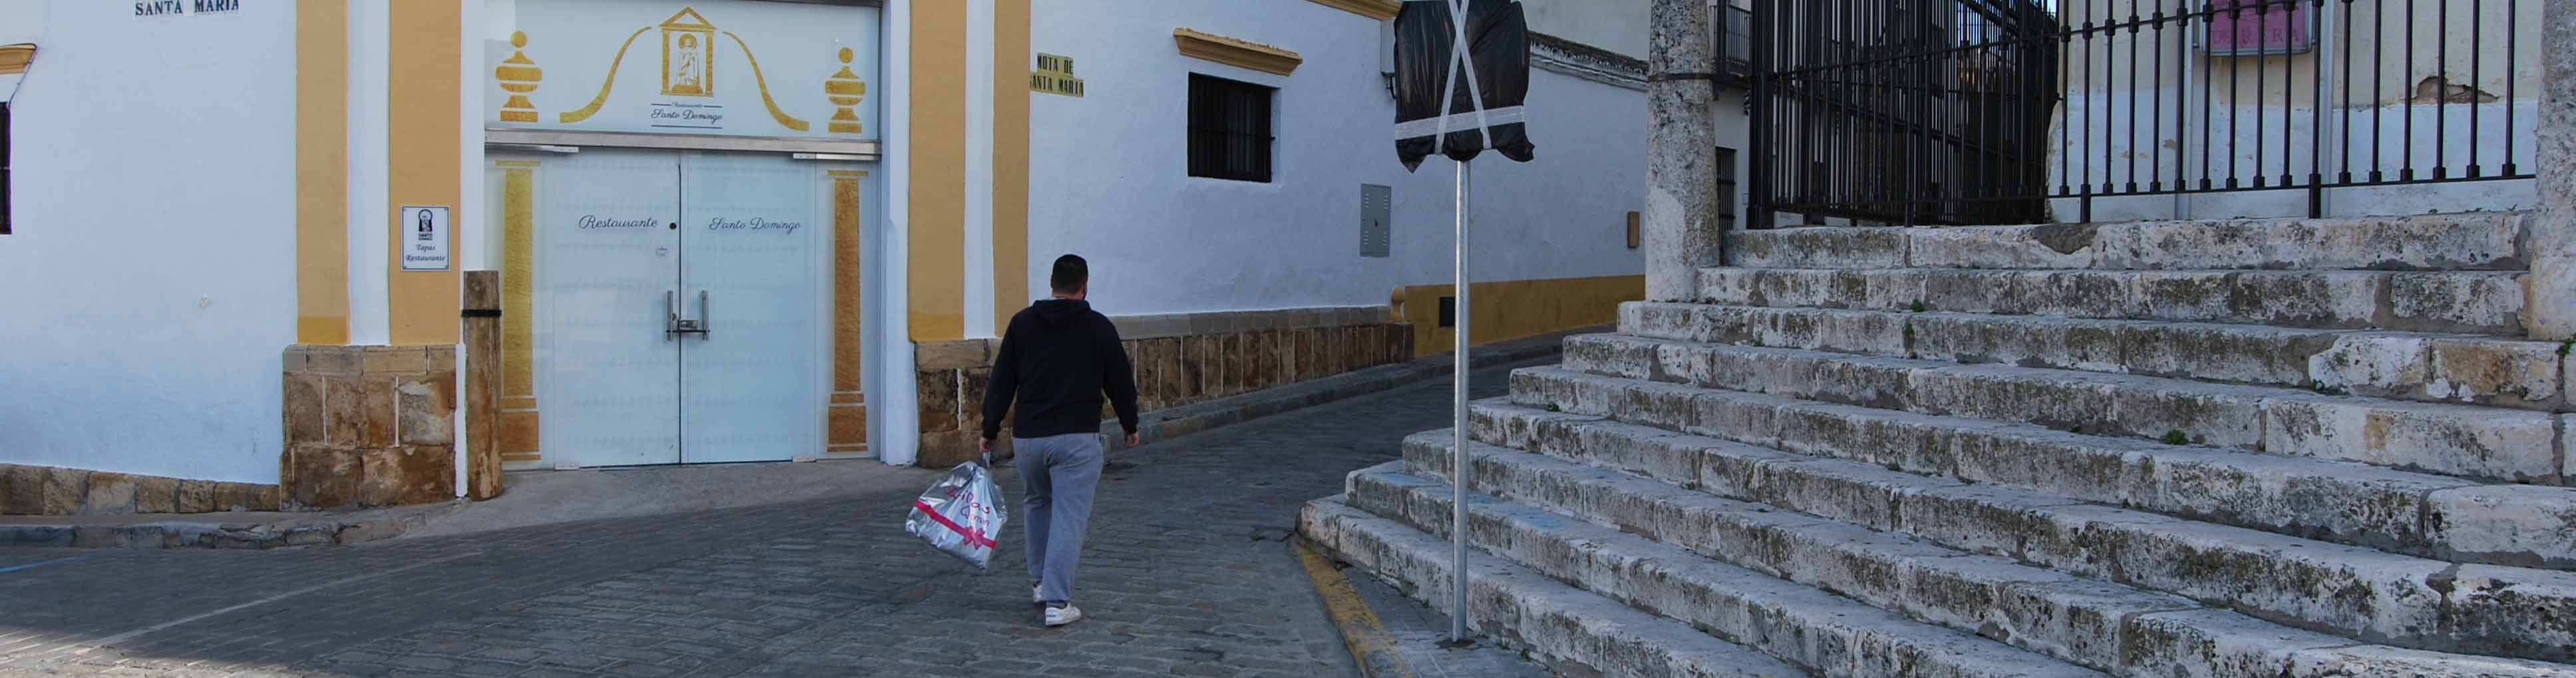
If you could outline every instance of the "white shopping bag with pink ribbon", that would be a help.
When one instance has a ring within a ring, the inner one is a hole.
[[[906,522],[906,530],[940,550],[963,560],[980,573],[990,565],[1006,515],[999,507],[1000,496],[987,460],[961,463],[916,499]]]

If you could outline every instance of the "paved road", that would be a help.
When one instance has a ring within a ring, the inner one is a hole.
[[[1353,669],[1287,543],[1300,502],[1337,492],[1344,472],[1397,457],[1402,435],[1447,425],[1449,392],[1443,380],[1151,445],[1111,457],[1076,598],[1091,618],[1064,629],[1043,629],[1027,597],[1015,518],[991,576],[978,577],[899,530],[912,490],[761,507],[510,529],[476,534],[275,551],[0,549],[0,676],[37,675],[898,676],[1344,676]],[[1504,371],[1479,373],[1479,396],[1502,391]],[[1016,476],[1004,472],[1005,493],[1016,497]]]

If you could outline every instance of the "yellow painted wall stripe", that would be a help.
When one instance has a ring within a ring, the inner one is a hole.
[[[388,229],[388,280],[390,343],[395,344],[455,344],[459,335],[459,275],[452,264],[446,272],[408,272],[401,270],[399,254],[405,233],[397,222],[403,205],[450,206],[449,252],[459,252],[456,241],[464,221],[475,218],[461,210],[460,156],[463,130],[459,120],[462,72],[460,65],[463,34],[461,0],[402,0],[390,3],[389,70],[389,208],[381,228]]]
[[[949,340],[963,338],[963,282],[960,270],[964,257],[963,237],[965,174],[965,56],[961,47],[967,43],[967,4],[963,2],[921,2],[911,6],[911,91],[907,274],[909,290],[908,333],[913,342]]]
[[[995,0],[992,190],[993,306],[995,335],[1007,327],[1010,317],[1030,300],[1029,279],[1028,216],[1030,113],[1030,93],[1027,70],[1031,68],[1031,0]]]
[[[1472,285],[1471,305],[1472,345],[1481,345],[1559,331],[1616,322],[1618,303],[1644,299],[1644,279],[1642,275],[1476,282]],[[1390,300],[1401,305],[1400,316],[1411,324],[1417,356],[1447,353],[1453,345],[1453,329],[1438,327],[1440,297],[1452,295],[1453,284],[1409,286],[1397,289]]]
[[[349,338],[349,317],[347,191],[349,10],[345,0],[300,0],[296,9],[296,239],[297,343],[345,345]]]

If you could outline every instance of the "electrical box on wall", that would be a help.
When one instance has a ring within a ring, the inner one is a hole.
[[[1360,243],[1360,254],[1364,257],[1389,257],[1391,253],[1391,186],[1362,184],[1361,188]]]
[[[1631,249],[1638,249],[1641,244],[1641,216],[1639,212],[1631,211],[1626,213],[1625,233],[1626,239],[1626,248]]]

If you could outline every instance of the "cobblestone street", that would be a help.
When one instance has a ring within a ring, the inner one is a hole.
[[[0,557],[0,675],[947,676],[1335,676],[1355,674],[1288,543],[1299,503],[1338,491],[1344,472],[1397,457],[1402,435],[1446,425],[1450,390],[1441,380],[1141,447],[1110,457],[1076,597],[1089,619],[1064,629],[1042,629],[1023,582],[1018,515],[1008,525],[992,575],[978,577],[899,530],[911,492],[366,544],[267,551],[6,549]],[[1493,368],[1477,374],[1479,396],[1501,392],[1505,371]],[[1003,471],[1004,494],[1017,499],[1017,477]]]

